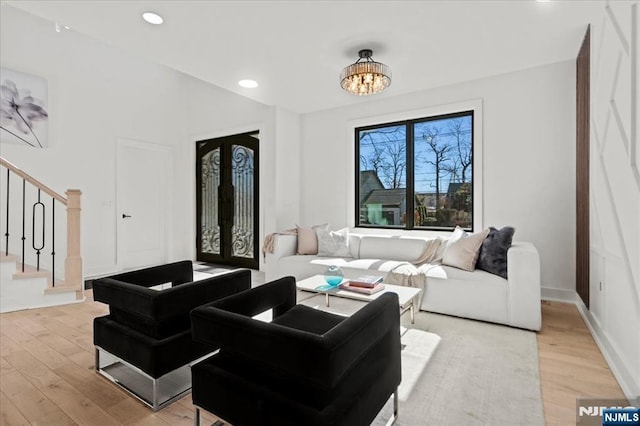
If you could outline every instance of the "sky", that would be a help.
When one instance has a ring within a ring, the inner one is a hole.
[[[440,179],[440,192],[446,192],[450,182],[462,182],[462,172],[461,159],[468,162],[470,158],[472,139],[472,115],[466,115],[461,117],[445,118],[416,122],[413,126],[414,136],[415,192],[436,192],[436,155],[427,142],[431,141],[437,151],[444,150]],[[359,131],[360,170],[374,170],[376,162],[380,165],[378,175],[385,188],[393,188],[394,163],[399,183],[396,187],[404,188],[406,184],[406,170],[403,170],[406,163],[406,139],[407,127],[403,124]],[[465,175],[467,183],[471,180],[473,166],[468,166]]]

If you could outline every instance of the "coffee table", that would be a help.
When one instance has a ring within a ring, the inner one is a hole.
[[[325,299],[326,307],[330,307],[330,296],[340,297],[357,300],[365,302],[369,302],[376,299],[385,293],[392,292],[397,294],[399,298],[400,313],[401,315],[409,311],[411,318],[411,323],[414,323],[415,310],[414,299],[422,290],[418,288],[399,286],[384,283],[385,286],[383,290],[374,294],[370,295],[344,290],[337,286],[329,290],[317,290],[317,288],[327,284],[323,275],[316,275],[296,282],[296,285],[299,290],[310,292],[317,294],[325,294]],[[298,300],[300,302],[305,300]]]

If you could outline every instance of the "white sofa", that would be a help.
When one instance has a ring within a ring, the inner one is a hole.
[[[538,252],[532,243],[515,241],[507,252],[508,279],[480,270],[470,272],[448,266],[427,264],[417,267],[417,273],[426,275],[426,283],[420,309],[427,311],[492,322],[532,330],[539,330],[541,325],[540,268]],[[391,236],[378,236],[350,234],[349,241],[350,258],[322,257],[311,255],[297,255],[297,237],[293,235],[274,235],[273,252],[266,254],[266,281],[289,275],[299,280],[318,274],[323,274],[327,266],[334,264],[341,267],[346,278],[354,278],[360,275],[378,273],[384,275],[401,264],[411,263],[422,256],[428,241],[422,238]]]

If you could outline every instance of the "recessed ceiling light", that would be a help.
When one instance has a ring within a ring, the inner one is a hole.
[[[164,19],[159,15],[153,12],[144,12],[142,15],[143,19],[147,22],[154,25],[159,25],[163,23]]]
[[[242,87],[247,88],[254,88],[258,87],[258,83],[254,80],[246,79],[245,80],[241,80],[237,83]]]

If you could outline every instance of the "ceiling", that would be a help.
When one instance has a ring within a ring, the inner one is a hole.
[[[574,0],[539,2],[534,0],[472,1],[203,1],[97,1],[33,1],[13,0],[6,3],[107,43],[268,105],[275,105],[297,113],[307,113],[437,87],[575,58],[587,24],[602,17],[603,2]],[[382,94],[360,97],[346,93],[339,86],[339,74],[342,68],[355,61],[360,48],[373,48],[373,59],[391,66],[393,76],[391,86]],[[141,13],[150,10],[159,13],[166,20],[162,26],[152,26],[142,20]],[[257,80],[261,86],[255,89],[240,88],[236,82],[246,78]]]

